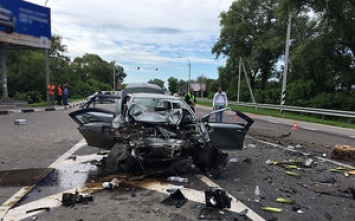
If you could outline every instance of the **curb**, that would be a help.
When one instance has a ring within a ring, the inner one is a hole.
[[[65,106],[53,107],[34,108],[30,109],[29,108],[23,109],[16,109],[4,110],[0,110],[0,115],[5,115],[13,113],[29,113],[34,112],[49,111],[53,111],[64,110],[72,108],[83,104],[85,102],[79,102],[81,103],[70,104]]]

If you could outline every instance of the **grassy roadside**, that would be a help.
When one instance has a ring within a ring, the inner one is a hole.
[[[42,107],[51,106],[45,101],[36,103],[28,104],[28,107]],[[68,100],[69,104],[72,102],[82,101],[86,99],[84,98],[79,98],[75,99],[70,99]],[[57,101],[56,100],[54,104],[56,104]]]
[[[355,129],[355,124],[351,123],[348,118],[332,117],[328,116],[324,116],[323,120],[320,115],[315,115],[290,112],[286,112],[286,111],[282,113],[281,112],[277,110],[273,110],[258,108],[249,107],[241,105],[229,105],[230,109],[238,110],[246,113],[250,113],[262,115],[288,119],[303,121],[308,122],[329,125],[336,126],[346,128]],[[211,106],[212,108],[212,103],[208,102],[200,101],[199,103],[200,105]]]

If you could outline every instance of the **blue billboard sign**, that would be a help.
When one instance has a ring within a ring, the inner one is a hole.
[[[30,3],[22,0],[0,0],[0,32],[4,32],[8,34],[18,34],[31,36],[36,38],[47,39],[51,39],[51,14],[49,8]]]

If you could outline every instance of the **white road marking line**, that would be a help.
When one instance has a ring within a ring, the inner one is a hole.
[[[231,208],[227,210],[229,210],[233,212],[239,213],[244,210],[247,209],[248,209],[248,213],[246,214],[251,220],[256,221],[264,221],[265,219],[260,216],[237,199],[233,196],[230,193],[229,195],[231,198],[232,196]],[[214,183],[214,182],[203,175],[197,175],[197,176],[199,179],[210,187],[216,187],[221,188],[218,184]]]
[[[84,138],[80,142],[75,145],[70,149],[66,152],[54,162],[50,165],[49,164],[49,168],[57,168],[62,162],[66,160],[71,156],[78,150],[83,147],[87,145],[87,144]]]
[[[11,208],[14,204],[6,207],[6,201],[3,205],[6,212],[2,215],[4,221],[21,220],[43,212],[43,210],[41,210],[27,214],[26,211],[33,209],[45,207],[54,208],[61,206],[61,197],[64,192],[70,192],[74,193],[77,189],[79,193],[91,191],[98,191],[103,189],[102,185],[99,184],[94,187],[96,188],[77,187],[49,196],[28,203],[15,208]],[[90,155],[81,157],[77,156],[77,160],[67,159],[83,146],[87,145],[84,139],[83,139],[60,157],[48,167],[53,168],[59,168],[69,164],[72,164],[85,162],[89,159],[97,159],[98,155]],[[172,184],[149,180],[150,181],[132,182],[129,184],[166,194],[169,194],[168,190],[177,187]],[[254,221],[262,221],[264,219],[242,203],[238,201],[235,197],[229,194],[232,198],[231,206],[228,210],[232,212],[238,213],[248,208],[247,216]],[[189,200],[200,203],[205,204],[205,195],[204,191],[187,188],[182,188],[181,190],[185,197]],[[37,185],[33,185],[31,188],[27,187],[22,188],[22,189],[7,201],[17,201],[32,190]],[[218,185],[204,176],[198,174],[198,178],[209,186],[219,187]],[[23,190],[27,190],[24,193]]]
[[[355,136],[350,136],[351,138],[355,138]]]
[[[41,213],[44,211],[42,210],[41,210],[29,213],[26,213],[26,211],[39,208],[49,208],[51,209],[56,208],[62,206],[61,198],[62,198],[63,193],[71,193],[75,194],[76,190],[79,194],[90,194],[96,191],[102,190],[103,188],[101,184],[100,186],[102,187],[90,188],[85,187],[79,188],[74,188],[55,194],[45,197],[35,201],[30,202],[26,204],[13,208],[9,211],[4,219],[4,221],[9,221],[22,220]]]
[[[318,129],[306,127],[302,127],[302,129],[314,131],[318,131]]]
[[[6,215],[11,208],[20,200],[34,188],[37,184],[27,186],[23,187],[16,193],[0,206],[0,220],[3,220]],[[61,162],[65,160],[74,153],[82,147],[86,145],[86,143],[84,139],[83,139],[66,152],[53,163],[48,167],[51,168],[57,168],[61,163]]]

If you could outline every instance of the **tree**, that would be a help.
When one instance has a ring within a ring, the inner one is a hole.
[[[127,75],[125,72],[123,67],[119,65],[115,65],[115,76],[116,84],[120,85],[122,84],[124,79]]]
[[[257,74],[261,75],[260,88],[264,90],[268,79],[272,76],[272,68],[283,52],[285,27],[283,22],[277,22],[275,12],[278,5],[278,0],[241,0],[234,1],[228,12],[222,12],[220,16],[220,24],[222,28],[219,39],[212,48],[212,52],[218,57],[222,55],[227,56],[227,66],[219,69],[221,83],[225,84],[231,80],[230,75],[235,76],[238,72],[238,63],[239,57],[243,57],[245,63],[248,63],[250,71],[248,73],[253,85],[254,79]]]
[[[147,82],[153,84],[157,85],[162,88],[164,87],[164,81],[163,81],[160,79],[155,78],[154,80],[150,80]]]
[[[169,77],[171,78],[168,78],[168,88],[171,94],[177,93],[178,91],[178,79],[173,77]]]

